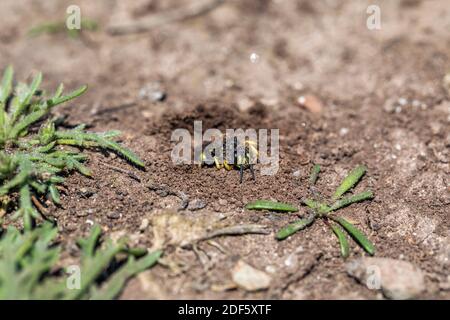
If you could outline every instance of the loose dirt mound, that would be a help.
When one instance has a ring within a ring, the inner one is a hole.
[[[247,223],[267,225],[272,234],[219,238],[187,248],[168,246],[162,264],[132,280],[122,298],[379,298],[381,294],[362,285],[347,275],[334,235],[320,222],[282,242],[274,240],[274,232],[297,215],[249,211],[242,209],[247,202],[262,198],[279,200],[298,205],[300,198],[308,195],[308,173],[315,162],[323,167],[317,187],[326,197],[330,195],[348,171],[358,164],[367,164],[368,172],[356,190],[370,189],[376,194],[373,201],[356,204],[342,210],[342,215],[358,224],[377,247],[377,256],[410,261],[424,271],[426,289],[420,298],[449,298],[450,246],[450,155],[450,97],[441,82],[450,67],[448,28],[450,9],[445,1],[375,1],[382,9],[382,30],[370,32],[365,26],[367,1],[231,1],[207,15],[189,21],[167,24],[141,35],[113,37],[102,31],[88,34],[78,41],[59,35],[26,38],[27,28],[65,13],[65,2],[41,5],[29,0],[31,10],[20,10],[16,1],[2,0],[2,6],[10,12],[0,24],[0,67],[14,63],[21,79],[31,70],[41,69],[48,76],[48,86],[64,81],[69,87],[88,82],[91,89],[78,106],[68,106],[58,111],[68,115],[68,124],[87,123],[94,130],[119,129],[124,131],[124,143],[139,154],[147,164],[145,172],[132,168],[123,160],[112,155],[92,154],[90,164],[94,172],[93,180],[76,175],[68,178],[62,208],[52,208],[52,213],[57,219],[68,260],[76,237],[86,232],[95,221],[112,237],[127,233],[132,243],[153,247],[152,219],[168,210],[188,219],[219,221],[224,225]],[[175,166],[170,159],[172,130],[179,128],[193,129],[193,120],[203,120],[203,128],[280,128],[280,167],[276,176],[261,176],[257,170],[256,183],[246,174],[244,184],[239,184],[238,172],[188,166]],[[120,15],[131,20],[138,11],[151,14],[180,5],[180,1],[147,1],[121,2],[111,7],[110,1],[86,1],[79,1],[84,14],[105,26]],[[235,289],[231,272],[241,260],[271,277],[270,288],[258,292]],[[168,96],[165,101],[155,102],[139,97],[139,89],[156,82]],[[322,102],[322,113],[313,113],[299,104],[298,97],[312,94]],[[350,260],[364,253],[354,246]],[[189,200],[188,209],[176,211]],[[259,59],[250,60],[251,53],[257,53]]]

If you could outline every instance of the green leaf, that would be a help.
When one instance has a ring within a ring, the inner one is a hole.
[[[162,254],[162,251],[159,250],[147,255],[144,257],[137,260],[132,256],[129,257],[127,263],[123,266],[102,286],[100,290],[96,291],[91,295],[90,300],[108,300],[113,299],[118,296],[125,284],[128,279],[137,274],[141,272],[150,268],[155,265]]]
[[[337,237],[339,241],[340,245],[341,254],[343,258],[347,258],[349,255],[349,245],[346,237],[343,231],[339,226],[332,224],[330,224],[330,226],[332,230]]]
[[[50,34],[52,34],[65,30],[65,26],[64,22],[51,22],[49,23],[44,23],[32,28],[28,32],[28,36],[33,37],[35,37],[45,33]]]
[[[23,218],[25,231],[26,230],[31,230],[32,228],[32,223],[33,219],[39,218],[41,216],[33,206],[31,200],[31,193],[28,184],[25,184],[21,186],[20,191],[20,208],[18,212]]]
[[[137,166],[142,168],[146,166],[145,165],[143,161],[134,153],[132,151],[125,148],[121,146],[116,142],[108,140],[106,140],[102,146],[106,148],[110,149],[116,152],[120,155],[121,155],[126,159]]]
[[[57,204],[60,204],[61,202],[60,198],[60,194],[58,190],[54,184],[52,184],[48,186],[49,192],[53,202]]]
[[[57,88],[55,92],[53,98],[52,96],[52,100],[55,100],[61,97],[62,94],[64,89],[64,86],[61,82],[60,84]]]
[[[271,211],[290,212],[297,212],[298,208],[286,203],[270,201],[268,200],[257,200],[246,205],[246,209],[253,210],[267,210]]]
[[[74,169],[87,176],[91,176],[91,171],[82,163],[89,158],[82,150],[66,149],[65,145],[75,146],[83,148],[94,148],[113,151],[139,167],[144,167],[144,163],[135,154],[112,139],[121,133],[114,130],[102,133],[91,133],[85,131],[85,126],[81,125],[72,130],[59,132],[58,127],[62,122],[58,120],[49,120],[36,131],[34,125],[48,118],[52,107],[78,97],[87,90],[87,86],[83,86],[63,96],[63,84],[59,85],[52,97],[48,98],[45,92],[38,89],[42,81],[42,74],[38,73],[29,86],[19,82],[13,89],[13,67],[8,67],[5,71],[0,87],[0,146],[8,153],[0,152],[0,196],[7,196],[15,201],[15,194],[19,192],[18,210],[13,214],[13,218],[21,218],[27,228],[31,228],[35,219],[40,216],[33,203],[29,200],[33,197],[41,197],[47,194],[55,204],[59,204],[61,200],[56,186],[63,181],[57,174],[67,174]]]
[[[40,85],[42,81],[42,74],[40,71],[35,77],[33,80],[31,85],[23,101],[21,101],[21,104],[26,105],[28,105],[35,94]]]
[[[91,230],[90,234],[87,238],[78,240],[78,244],[83,252],[84,253],[84,257],[92,257],[93,255],[101,234],[101,229],[99,225],[94,225]]]
[[[330,210],[329,206],[321,202],[316,201],[311,199],[304,199],[303,198],[302,203],[306,205],[315,212],[321,215],[328,213]]]
[[[316,183],[321,169],[320,165],[317,165],[317,164],[313,166],[312,171],[310,177],[310,184],[313,185]]]
[[[57,229],[46,223],[40,227],[22,234],[15,227],[9,227],[7,231],[0,237],[0,299],[4,300],[8,299],[34,299],[34,289],[38,286],[42,276],[49,271],[56,262],[59,255],[59,248],[49,247],[56,235]]]
[[[308,217],[299,220],[292,223],[281,229],[280,229],[276,235],[276,239],[278,240],[282,240],[290,236],[298,231],[303,229],[307,227],[312,224],[315,220],[317,216],[315,214]]]
[[[59,94],[55,95],[55,97],[54,97],[48,101],[48,106],[51,107],[58,105],[71,100],[81,95],[85,92],[87,91],[88,87],[87,85],[84,85],[67,95],[61,96],[61,94],[58,89]]]
[[[73,159],[74,160],[71,160],[75,169],[82,174],[88,177],[91,177],[92,175],[91,171],[86,167],[83,165],[78,161]]]
[[[343,218],[339,217],[332,217],[332,219],[340,224],[354,239],[363,249],[371,255],[374,255],[375,251],[375,247],[374,246],[370,241],[363,233],[363,232],[358,229],[352,224]]]
[[[105,247],[97,246],[100,233],[100,228],[96,226],[91,230],[91,234],[80,242],[86,244],[81,247],[80,284],[80,289],[73,288],[69,290],[66,285],[67,275],[48,272],[57,268],[60,254],[60,246],[54,243],[58,229],[49,223],[44,223],[43,225],[23,233],[14,227],[9,227],[0,237],[0,300],[21,299],[62,299],[66,300],[75,299],[111,299],[116,297],[120,292],[129,278],[155,265],[162,252],[158,251],[148,254],[137,260],[132,256],[128,254],[128,262],[111,273],[106,271],[110,269],[118,253],[122,252],[126,253],[122,244],[114,245],[108,240]]]
[[[372,199],[374,196],[372,192],[370,191],[366,191],[361,193],[344,198],[343,198],[334,203],[329,209],[329,212],[337,210],[341,208],[349,205],[353,203],[360,202],[366,200]]]
[[[366,171],[368,169],[364,166],[362,164],[351,171],[336,190],[333,196],[333,200],[337,200],[339,198],[346,192],[356,185],[358,181],[359,181]]]
[[[14,72],[12,66],[9,66],[5,69],[0,88],[0,105],[4,106],[7,100],[10,95],[12,90],[12,85]],[[4,109],[0,108],[0,111],[4,111]]]
[[[12,189],[21,185],[28,179],[30,172],[30,170],[28,166],[22,166],[22,170],[13,177],[12,179],[8,181],[3,183],[3,184],[0,188],[0,195],[5,195],[9,193]]]
[[[111,150],[117,153],[122,156],[130,162],[140,167],[144,167],[145,165],[139,157],[131,151],[123,147],[115,141],[109,140],[109,133],[107,133],[108,138],[105,138],[102,134],[83,132],[78,131],[80,130],[72,130],[68,131],[60,131],[55,134],[58,140],[58,144],[76,145],[82,147],[99,147]],[[114,136],[117,132],[113,132]]]
[[[11,130],[8,136],[11,139],[16,139],[21,133],[23,131],[29,127],[29,126],[38,121],[48,112],[45,110],[39,110],[29,114],[15,124]]]

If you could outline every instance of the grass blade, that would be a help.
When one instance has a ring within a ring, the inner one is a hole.
[[[356,184],[364,174],[365,173],[367,169],[364,165],[360,165],[351,171],[336,190],[333,196],[333,200],[337,200],[339,198],[346,192],[354,186],[356,185]]]
[[[276,235],[276,239],[278,240],[282,240],[307,227],[312,224],[315,220],[317,216],[317,215],[314,214],[310,216],[299,220],[294,222],[279,230],[277,234]]]
[[[339,217],[333,217],[332,219],[341,225],[354,239],[363,249],[371,255],[374,255],[375,251],[375,248],[371,241],[364,235],[362,231],[361,231],[352,224],[343,218]]]
[[[297,212],[298,208],[286,203],[270,201],[268,200],[258,200],[247,204],[245,208],[251,210],[266,210],[284,212]]]
[[[346,237],[343,231],[339,226],[332,224],[330,224],[330,226],[332,230],[339,240],[341,253],[342,257],[347,258],[349,255],[349,245]]]

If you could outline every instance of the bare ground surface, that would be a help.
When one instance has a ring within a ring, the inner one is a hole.
[[[133,244],[151,247],[164,243],[167,248],[162,263],[129,282],[121,298],[155,299],[202,298],[365,299],[383,298],[378,291],[368,289],[347,275],[335,238],[321,221],[281,243],[274,239],[274,233],[288,222],[295,220],[296,215],[243,210],[246,202],[263,198],[299,204],[300,198],[309,195],[307,180],[313,162],[324,168],[317,185],[324,195],[330,195],[348,171],[359,163],[367,164],[368,172],[355,191],[371,188],[376,196],[373,201],[352,205],[338,213],[357,223],[377,246],[376,256],[407,260],[425,272],[426,288],[420,298],[449,299],[450,243],[450,98],[441,81],[450,69],[450,8],[446,0],[358,1],[229,1],[212,12],[190,20],[165,24],[144,33],[117,37],[106,34],[104,28],[113,23],[131,21],[182,5],[182,1],[77,1],[84,16],[98,21],[103,29],[74,40],[63,34],[27,38],[27,31],[38,23],[63,19],[66,7],[74,1],[21,1],[1,0],[0,68],[13,63],[20,79],[25,79],[37,70],[42,70],[49,90],[63,81],[69,89],[88,82],[90,89],[86,96],[56,111],[67,116],[67,124],[87,123],[94,130],[119,129],[123,131],[123,143],[138,153],[146,163],[146,171],[140,171],[112,154],[91,153],[90,167],[95,171],[92,180],[75,174],[66,181],[62,208],[49,207],[61,230],[60,239],[66,248],[66,259],[71,260],[76,238],[87,233],[92,223],[97,223],[111,236],[127,235]],[[194,120],[204,120],[203,128],[280,128],[280,171],[274,176],[258,176],[254,183],[247,173],[243,184],[239,185],[238,172],[173,165],[170,159],[172,129],[192,128]],[[267,225],[271,234],[222,237],[181,248],[178,241],[194,238],[205,229],[243,223]],[[270,275],[273,280],[267,290],[249,292],[233,287],[231,271],[239,259]],[[367,6],[373,3],[381,5],[382,30],[371,31],[365,27]],[[163,103],[139,97],[139,89],[157,82],[168,96]],[[299,105],[296,98],[306,94],[315,95],[323,102],[323,111],[313,114]],[[178,210],[182,201],[181,197],[193,204],[203,202],[207,206],[199,210]],[[365,254],[353,244],[350,260]],[[111,166],[131,171],[139,180],[116,170]],[[249,58],[253,52],[260,56],[253,64]],[[169,214],[177,218],[169,224],[164,218]]]

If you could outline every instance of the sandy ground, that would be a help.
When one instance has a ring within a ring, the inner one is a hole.
[[[61,230],[60,239],[66,248],[66,258],[70,260],[75,238],[89,231],[91,221],[99,224],[111,236],[128,235],[133,244],[153,247],[164,239],[167,251],[161,264],[130,281],[121,298],[156,299],[177,298],[375,299],[384,298],[379,291],[369,289],[348,275],[335,238],[321,221],[281,243],[274,239],[274,233],[297,215],[243,210],[248,201],[265,198],[299,204],[301,198],[309,195],[308,175],[313,163],[321,164],[323,170],[316,189],[329,196],[348,171],[358,164],[367,164],[368,172],[355,191],[372,188],[376,199],[345,208],[339,213],[358,224],[377,246],[376,255],[411,262],[425,273],[425,289],[418,298],[450,299],[450,287],[450,97],[443,85],[443,78],[450,69],[450,7],[446,0],[358,1],[315,1],[265,0],[229,1],[211,12],[193,19],[163,24],[145,33],[111,37],[106,31],[108,26],[158,15],[188,2],[171,0],[102,1],[77,1],[83,16],[96,20],[101,26],[100,31],[84,33],[80,39],[69,39],[65,33],[29,38],[26,31],[40,23],[64,19],[66,7],[74,1],[23,1],[1,0],[0,68],[13,63],[21,80],[38,70],[44,71],[44,85],[49,89],[63,81],[68,89],[87,83],[91,88],[82,98],[56,111],[68,116],[67,124],[87,123],[92,130],[119,129],[123,131],[123,143],[138,153],[146,163],[146,171],[140,171],[111,154],[90,153],[94,179],[75,175],[66,181],[62,207],[50,208]],[[170,159],[172,131],[178,128],[192,129],[194,120],[204,120],[204,128],[280,128],[280,171],[274,176],[257,176],[254,183],[246,173],[243,185],[239,184],[238,172],[173,165]],[[272,234],[223,237],[183,248],[176,242],[215,225],[234,225],[240,222],[267,225]],[[272,278],[269,288],[256,292],[235,288],[232,279],[233,268],[240,259]],[[366,9],[370,3],[381,7],[381,30],[366,29]],[[321,100],[322,111],[314,113],[299,104],[298,97],[312,95]],[[156,102],[142,95],[142,88],[157,88],[168,96],[163,102]],[[169,214],[179,218],[166,234],[158,228],[158,218]],[[182,193],[193,203],[206,205],[197,211],[193,204],[186,210],[179,210]],[[349,262],[365,254],[353,243]],[[139,179],[114,170],[112,166],[132,171]]]

